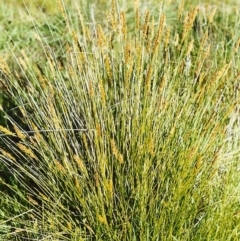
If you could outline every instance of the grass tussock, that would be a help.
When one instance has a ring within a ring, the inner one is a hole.
[[[237,168],[239,157],[239,34],[231,28],[227,34],[217,28],[223,21],[217,7],[206,15],[205,8],[197,6],[186,8],[182,5],[168,18],[168,10],[172,3],[160,5],[158,14],[151,15],[151,10],[142,10],[143,6],[136,1],[131,11],[122,10],[120,4],[113,0],[104,20],[98,23],[93,14],[90,19],[83,15],[80,8],[75,8],[74,14],[68,10],[65,4],[59,1],[59,11],[62,22],[60,35],[51,32],[51,25],[48,21],[50,37],[43,36],[40,29],[36,26],[34,35],[41,52],[41,60],[36,60],[25,47],[11,53],[14,64],[9,64],[4,58],[0,59],[1,82],[6,94],[16,106],[9,112],[2,106],[1,110],[7,121],[7,126],[0,126],[1,149],[0,162],[7,174],[1,176],[0,215],[0,240],[174,240],[239,240],[240,212]],[[239,23],[239,14],[234,19]]]

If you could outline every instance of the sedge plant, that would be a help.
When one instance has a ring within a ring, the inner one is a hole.
[[[57,40],[54,48],[36,27],[35,38],[44,54],[39,64],[26,49],[10,53],[17,67],[13,68],[2,58],[0,64],[4,90],[14,103],[17,119],[10,115],[2,105],[1,110],[9,124],[0,127],[2,146],[0,150],[0,161],[14,181],[10,183],[6,177],[1,177],[0,214],[0,240],[139,240],[238,240],[240,236],[240,210],[237,180],[237,166],[239,159],[239,74],[236,70],[239,66],[239,36],[233,36],[230,43],[220,39],[214,18],[218,13],[216,9],[204,14],[198,6],[184,9],[184,5],[180,5],[174,16],[176,20],[173,27],[164,3],[160,5],[157,17],[136,1],[131,13],[122,10],[120,4],[113,0],[103,22],[99,23],[94,17],[94,13],[90,13],[91,18],[86,20],[77,4],[75,10],[77,17],[72,17],[63,2],[59,1],[59,11],[65,24],[63,31],[67,38]],[[57,45],[61,48],[56,55]],[[238,14],[236,21],[240,22]]]

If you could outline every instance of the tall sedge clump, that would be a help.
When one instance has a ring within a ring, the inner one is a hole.
[[[123,10],[117,1],[111,1],[110,13],[104,22],[86,19],[79,7],[72,17],[63,2],[59,1],[59,10],[66,25],[64,29],[71,41],[59,40],[59,47],[63,56],[58,57],[46,39],[36,35],[46,53],[41,62],[36,64],[27,51],[20,52],[16,61],[21,73],[13,72],[4,59],[0,61],[0,69],[9,95],[16,105],[19,121],[2,108],[9,126],[0,126],[0,137],[3,145],[0,149],[0,163],[9,170],[17,185],[10,185],[4,177],[0,180],[4,190],[0,192],[5,196],[0,201],[8,206],[0,215],[0,228],[4,230],[0,237],[4,240],[19,239],[66,240],[236,240],[239,236],[238,212],[239,206],[237,199],[233,194],[236,190],[233,175],[237,175],[230,164],[236,163],[239,157],[239,149],[236,144],[231,145],[226,134],[238,104],[236,86],[231,90],[235,72],[238,41],[234,43],[234,50],[228,59],[221,60],[227,50],[221,49],[216,53],[207,28],[200,36],[194,29],[194,22],[197,18],[198,8],[184,9],[183,1],[176,15],[176,29],[168,24],[168,13],[161,4],[158,19],[154,18],[148,8],[141,17],[141,4],[135,1],[132,15]],[[210,23],[214,22],[213,13],[208,18]],[[212,68],[208,66],[207,61],[213,61]],[[132,31],[129,22],[135,23]]]

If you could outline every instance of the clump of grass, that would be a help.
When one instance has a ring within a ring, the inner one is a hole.
[[[6,91],[16,104],[21,124],[6,114],[10,128],[0,127],[2,142],[6,145],[1,150],[0,160],[18,183],[10,185],[2,178],[1,183],[5,188],[0,199],[2,205],[0,226],[1,240],[26,240],[26,238],[45,240],[235,240],[239,238],[239,200],[236,194],[235,171],[234,166],[239,158],[239,135],[234,133],[236,139],[230,140],[227,134],[228,127],[234,132],[235,120],[231,123],[231,116],[237,116],[236,110],[239,105],[236,86],[238,78],[235,69],[239,62],[237,57],[239,41],[234,37],[229,47],[215,50],[215,38],[208,33],[214,18],[210,14],[209,21],[201,34],[193,27],[198,15],[198,8],[194,7],[187,11],[183,8],[176,29],[167,24],[167,15],[161,5],[158,19],[151,17],[151,12],[147,9],[142,19],[137,1],[133,10],[134,28],[129,27],[126,13],[120,9],[114,0],[103,24],[99,24],[93,20],[89,25],[78,8],[79,24],[77,30],[63,3],[59,2],[59,8],[66,23],[65,33],[71,36],[71,41],[61,45],[64,60],[58,58],[48,43],[43,37],[36,35],[39,42],[46,54],[44,63],[36,64],[29,54],[24,51],[15,60],[21,71],[12,72],[5,61],[1,60],[0,70],[5,79],[4,84]]]

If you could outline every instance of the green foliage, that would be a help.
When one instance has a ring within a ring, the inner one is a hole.
[[[170,2],[162,4],[157,12],[153,1],[149,11],[141,4],[112,3],[102,2],[110,7],[106,13],[97,9],[88,11],[86,4],[79,1],[78,6],[59,4],[59,12],[45,20],[25,25],[26,29],[31,29],[27,38],[32,38],[28,46],[17,42],[20,32],[16,32],[15,47],[9,43],[9,52],[4,49],[7,57],[0,59],[1,82],[5,93],[11,101],[11,109],[4,101],[1,114],[7,122],[0,125],[0,164],[9,175],[0,177],[0,240],[24,240],[28,239],[47,240],[226,240],[239,240],[239,204],[237,167],[239,159],[239,74],[236,70],[239,66],[239,36],[236,23],[233,27],[231,18],[229,14],[216,11],[216,21],[211,8],[182,6]],[[232,21],[239,23],[239,13]],[[226,34],[228,23],[232,26]]]

